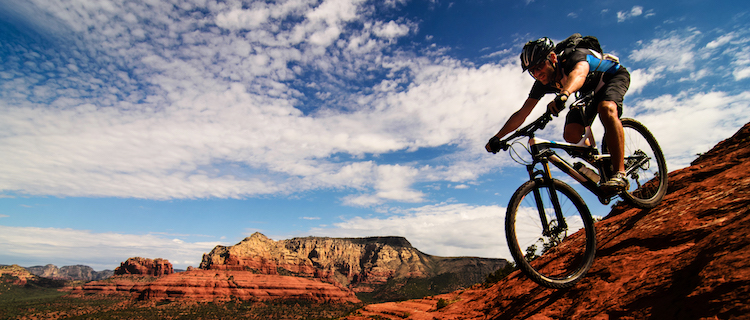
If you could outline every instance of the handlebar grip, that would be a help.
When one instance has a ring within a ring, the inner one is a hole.
[[[501,140],[500,143],[500,149],[504,150],[502,151],[507,151],[509,149],[510,145],[509,145],[507,140]]]

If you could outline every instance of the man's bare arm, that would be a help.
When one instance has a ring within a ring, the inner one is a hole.
[[[528,98],[520,109],[513,114],[507,121],[501,129],[495,136],[501,138],[512,132],[521,126],[531,112],[539,101],[536,99]]]
[[[562,92],[569,95],[579,90],[583,85],[589,72],[589,65],[587,61],[579,61],[575,66],[573,70],[568,74],[566,83],[563,85]]]

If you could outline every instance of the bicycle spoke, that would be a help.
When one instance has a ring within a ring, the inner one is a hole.
[[[506,221],[513,226],[506,225],[506,229],[513,234],[508,234],[510,243],[512,238],[517,244],[517,248],[514,258],[517,264],[534,279],[544,285],[558,288],[570,285],[578,280],[590,266],[595,250],[593,225],[588,209],[578,195],[568,186],[558,188],[558,183],[562,186],[562,182],[556,181],[555,186],[557,196],[553,198],[550,188],[541,184],[532,187],[527,186],[526,190],[518,190],[525,195],[517,201],[512,201],[514,207],[509,209],[515,210],[512,222]],[[555,212],[554,198],[558,199],[561,216],[565,221],[560,221],[558,216]],[[533,191],[538,190],[540,198],[538,202]],[[539,212],[544,213],[547,222],[546,226]],[[537,207],[538,203],[543,207],[541,211]],[[519,260],[526,261],[519,264]]]
[[[649,208],[658,204],[666,192],[667,177],[666,166],[663,155],[656,141],[651,134],[643,125],[632,119],[624,119],[622,120],[625,137],[625,145],[624,143],[626,172],[628,172],[629,187],[623,195],[625,199],[640,207]]]

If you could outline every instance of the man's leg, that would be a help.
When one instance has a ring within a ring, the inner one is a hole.
[[[585,132],[585,127],[584,123],[586,123],[583,112],[578,108],[571,108],[566,116],[566,119],[563,136],[566,142],[571,143],[578,143],[582,138]]]
[[[598,107],[599,116],[606,132],[605,137],[611,158],[612,165],[614,170],[624,173],[625,169],[624,164],[624,131],[619,117],[616,103],[612,101],[602,101]],[[617,177],[618,176],[603,184],[607,187],[618,189],[626,187],[625,182],[615,181]]]
[[[577,143],[581,140],[583,136],[586,128],[582,125],[577,123],[569,123],[565,125],[564,132],[564,138],[566,142],[571,143]]]

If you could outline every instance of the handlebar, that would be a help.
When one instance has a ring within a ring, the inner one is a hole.
[[[538,130],[544,129],[547,124],[553,119],[553,115],[548,109],[544,114],[528,125],[518,130],[506,138],[498,141],[500,147],[503,151],[507,151],[510,146],[509,142],[520,137],[526,136],[530,138],[534,136],[534,132]],[[576,93],[577,100],[572,103],[572,107],[576,107],[585,108],[593,99],[593,91],[585,94]],[[496,154],[496,151],[492,152]]]
[[[535,131],[539,130],[544,129],[547,124],[552,120],[552,115],[549,111],[545,111],[545,113],[534,121],[528,125],[518,130],[511,135],[504,139],[500,141],[501,145],[503,146],[503,150],[507,150],[509,145],[508,142],[517,138],[525,136],[529,137],[533,137]]]

